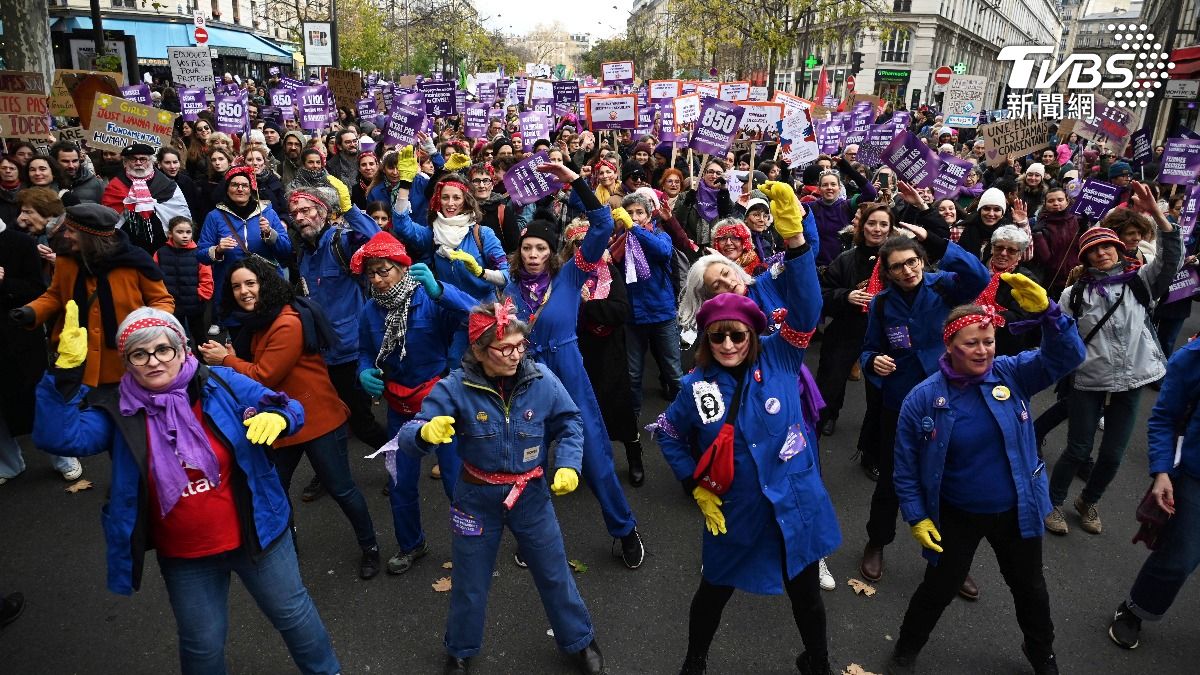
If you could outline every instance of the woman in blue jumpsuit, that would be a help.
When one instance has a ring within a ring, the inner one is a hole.
[[[821,314],[821,296],[812,252],[798,230],[788,240],[785,267],[787,317],[777,333],[760,339],[768,320],[753,300],[736,293],[721,293],[705,302],[696,318],[703,335],[698,348],[696,369],[683,378],[681,393],[660,418],[656,438],[677,479],[696,483],[692,493],[705,517],[707,532],[703,535],[702,578],[691,605],[687,656],[681,672],[689,675],[705,672],[708,651],[726,603],[735,589],[764,594],[778,594],[787,589],[805,649],[795,662],[801,673],[829,673],[825,612],[818,581],[819,560],[840,545],[841,537],[832,504],[821,480],[816,457],[816,434],[804,416],[796,385],[806,348]],[[698,457],[717,446],[733,454],[733,477],[713,472],[697,471]]]
[[[577,327],[581,298],[580,291],[590,271],[600,264],[613,226],[611,211],[599,202],[586,182],[564,165],[546,163],[541,170],[571,184],[589,219],[590,227],[574,258],[565,262],[557,272],[557,237],[548,222],[535,220],[526,228],[510,264],[514,279],[504,291],[513,300],[520,318],[531,324],[530,356],[544,364],[563,382],[583,414],[584,428],[583,477],[599,502],[608,531],[621,542],[621,557],[627,568],[638,569],[644,560],[644,549],[632,511],[618,479],[613,461],[611,444],[593,388],[585,370],[577,341]]]

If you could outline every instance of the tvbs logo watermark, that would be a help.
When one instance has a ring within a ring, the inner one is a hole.
[[[1006,102],[1007,116],[1022,118],[1036,117],[1056,119],[1069,118],[1088,120],[1093,117],[1097,98],[1096,90],[1104,92],[1100,97],[1106,106],[1134,109],[1147,107],[1148,103],[1163,86],[1175,64],[1169,61],[1169,55],[1144,24],[1107,24],[1120,51],[1105,58],[1093,53],[1075,53],[1064,56],[1055,68],[1052,56],[1054,48],[1049,46],[1009,46],[1002,49],[997,59],[1013,63],[1007,84],[1010,89],[1031,93],[1010,93]],[[1050,91],[1068,74],[1065,84],[1066,94]],[[1038,68],[1036,79],[1033,72],[1036,64]],[[1089,90],[1085,94],[1073,90]]]

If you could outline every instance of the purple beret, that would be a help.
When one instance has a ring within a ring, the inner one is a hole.
[[[767,325],[766,316],[753,300],[735,293],[722,293],[704,302],[697,315],[697,325],[701,331],[705,330],[709,325],[717,321],[730,320],[738,321],[750,327],[758,334],[765,332]]]

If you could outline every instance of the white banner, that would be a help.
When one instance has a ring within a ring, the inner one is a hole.
[[[302,35],[304,47],[305,66],[334,66],[332,54],[332,33],[330,23],[326,22],[303,22],[302,27]]]
[[[215,84],[212,64],[211,49],[207,45],[197,47],[168,47],[168,53],[174,86],[179,87],[196,87],[203,88],[213,93]]]

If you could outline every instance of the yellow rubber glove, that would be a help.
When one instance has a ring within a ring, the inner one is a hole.
[[[704,516],[706,525],[711,534],[716,535],[727,533],[725,519],[719,507],[723,504],[722,500],[716,494],[698,485],[693,490],[692,494]]]
[[[482,266],[478,262],[473,255],[460,249],[456,249],[449,253],[448,258],[453,261],[461,261],[473,275],[477,277],[481,275],[483,270]]]
[[[287,419],[278,413],[268,412],[261,412],[243,422],[247,428],[246,437],[252,444],[272,445],[288,425]]]
[[[770,201],[771,215],[774,221],[775,230],[786,240],[803,232],[803,211],[792,187],[786,183],[775,181],[767,181],[758,186],[759,190],[766,194]]]
[[[565,495],[572,492],[578,487],[579,481],[579,474],[572,468],[563,467],[557,469],[554,475],[554,480],[550,487],[552,493],[557,496]]]
[[[621,207],[612,209],[612,216],[615,223],[624,226],[625,229],[632,229],[634,226],[632,219],[626,210]]]
[[[60,369],[71,369],[82,365],[86,359],[87,351],[87,331],[80,327],[78,306],[74,300],[69,300],[66,305],[64,325],[59,337],[58,354],[55,366]]]
[[[1048,298],[1045,289],[1035,282],[1024,275],[1019,273],[1003,273],[1000,278],[1011,287],[1012,297],[1024,311],[1031,313],[1042,313],[1048,308]]]
[[[412,145],[403,147],[399,152],[399,160],[397,166],[397,170],[401,181],[411,182],[419,171],[419,163],[416,161],[414,149]]]
[[[446,171],[455,172],[459,171],[471,165],[471,158],[467,155],[459,153],[453,153],[450,158],[445,161],[444,168]]]
[[[936,543],[941,541],[941,536],[931,519],[926,518],[911,526],[911,532],[914,538],[925,548],[939,553],[943,553],[943,548]]]
[[[437,445],[451,442],[455,433],[453,426],[455,422],[454,418],[450,416],[436,416],[422,426],[419,433],[421,438],[428,443]]]

